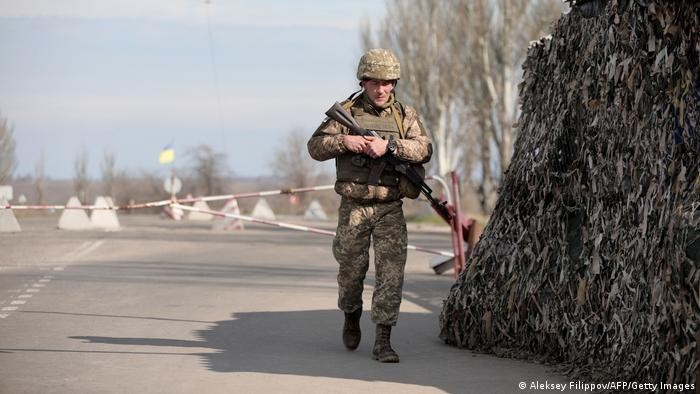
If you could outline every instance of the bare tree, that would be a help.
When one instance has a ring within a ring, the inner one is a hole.
[[[13,128],[8,123],[7,119],[0,116],[0,184],[4,184],[10,180],[17,164],[17,159],[15,153],[15,142],[13,136]]]
[[[301,129],[294,129],[280,142],[276,148],[273,160],[270,165],[272,172],[279,178],[286,180],[292,188],[305,187],[313,186],[321,174],[319,167],[315,162],[309,159],[306,146],[308,137]]]
[[[478,194],[482,210],[487,213],[492,209],[503,172],[509,164],[514,136],[513,124],[517,118],[517,85],[521,78],[520,68],[525,56],[529,41],[539,38],[565,7],[559,0],[447,0],[439,2],[428,0],[387,0],[387,17],[372,40],[373,31],[369,25],[362,30],[362,39],[365,47],[382,46],[394,50],[401,60],[402,78],[397,88],[399,98],[416,107],[434,144],[436,172],[443,175],[452,170],[459,170]]]
[[[124,194],[123,200],[127,202],[132,201],[152,201],[163,197],[165,192],[163,185],[163,179],[155,171],[140,170],[138,173],[131,177],[127,176],[124,172],[119,179],[123,185],[122,189]]]
[[[103,192],[105,196],[114,197],[114,189],[116,177],[115,161],[115,157],[114,153],[105,150],[102,161],[100,168],[101,168],[102,180]]]
[[[45,160],[45,154],[42,150],[40,157],[35,166],[34,178],[34,182],[33,182],[37,197],[35,202],[39,205],[42,205],[44,203],[46,187]]]
[[[316,186],[324,177],[319,163],[309,159],[307,147],[308,136],[302,129],[293,129],[284,139],[279,142],[275,149],[274,157],[269,166],[277,178],[284,181],[283,187],[287,187],[298,188]],[[297,194],[299,204],[295,207],[292,207],[293,213],[303,208],[311,196],[307,193]]]
[[[517,86],[522,77],[521,66],[524,60],[529,42],[542,36],[564,8],[559,0],[534,0],[513,2],[508,0],[456,0],[452,3],[460,20],[455,26],[459,28],[459,33],[452,36],[451,45],[455,50],[468,47],[468,52],[462,54],[459,71],[464,77],[456,87],[459,91],[468,117],[474,120],[465,131],[476,135],[475,142],[478,147],[477,178],[470,181],[478,192],[483,211],[490,211],[496,199],[496,192],[500,184],[502,174],[510,162],[515,131],[512,126],[518,117]]]
[[[200,145],[189,150],[187,154],[191,158],[193,166],[192,169],[193,175],[196,179],[197,189],[206,195],[220,194],[223,190],[223,185],[230,172],[226,163],[228,157],[225,153],[213,151],[213,148],[207,145]]]
[[[437,167],[437,173],[444,175],[456,167],[462,153],[461,145],[457,143],[459,131],[456,123],[459,93],[454,87],[455,83],[461,76],[457,75],[459,58],[450,52],[449,41],[455,16],[451,14],[451,9],[442,2],[427,0],[406,1],[387,0],[387,16],[374,41],[371,36],[372,32],[369,25],[364,28],[362,34],[363,43],[366,49],[378,46],[387,47],[393,50],[401,61],[401,80],[397,87],[398,99],[417,107],[423,123],[434,144],[434,161]]]
[[[87,197],[88,199],[87,190],[89,185],[88,170],[88,152],[84,149],[79,153],[77,155],[74,164],[75,175],[74,180],[74,189],[79,200],[84,204],[88,204]]]

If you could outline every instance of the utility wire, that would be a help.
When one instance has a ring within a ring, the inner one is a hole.
[[[208,40],[211,64],[213,72],[214,84],[215,92],[217,100],[217,110],[219,129],[221,135],[223,151],[227,151],[226,136],[224,126],[222,106],[218,71],[214,48],[214,41],[211,26],[210,10],[211,0],[204,0],[206,7],[206,13],[208,36]]]

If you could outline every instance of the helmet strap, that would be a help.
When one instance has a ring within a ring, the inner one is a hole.
[[[360,89],[352,93],[346,100],[347,101],[355,101],[361,94],[364,90],[363,88]]]

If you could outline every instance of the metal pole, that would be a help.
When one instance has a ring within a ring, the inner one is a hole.
[[[315,187],[297,188],[283,189],[259,192],[242,193],[185,199],[166,200],[143,203],[109,207],[97,207],[93,205],[70,206],[60,205],[0,205],[0,210],[5,209],[25,210],[40,209],[53,209],[57,210],[66,209],[74,209],[95,210],[99,209],[106,210],[119,210],[158,207],[169,205],[174,201],[178,203],[190,203],[200,201],[209,201],[226,200],[234,198],[245,198],[250,197],[300,193],[304,192],[328,190],[333,189],[335,185],[324,185]]]
[[[453,261],[454,267],[454,275],[457,279],[459,265],[461,264],[459,260],[459,245],[458,247],[459,240],[457,232],[456,222],[457,220],[455,215],[450,224],[451,239],[452,243],[453,253],[455,257]]]
[[[208,202],[209,201],[226,200],[234,198],[259,197],[286,194],[292,194],[304,192],[328,190],[332,190],[335,185],[324,185],[312,187],[283,189],[258,192],[243,193],[226,195],[222,195],[203,197],[185,199],[181,199],[176,202],[181,203],[190,203],[200,201]]]
[[[451,172],[453,185],[453,198],[455,210],[454,223],[457,232],[458,246],[458,258],[455,259],[455,279],[461,271],[465,268],[464,253],[463,231],[461,221],[460,203],[459,194],[459,180],[455,170]]]
[[[161,201],[151,202],[146,203],[126,205],[122,206],[109,206],[105,207],[90,205],[69,206],[63,205],[9,205],[11,204],[4,205],[0,205],[0,210],[4,209],[19,210],[38,210],[43,209],[66,210],[74,209],[77,210],[118,210],[140,208],[145,208],[165,206],[171,203],[171,200],[165,200]]]
[[[175,203],[170,205],[174,208],[179,208],[186,211],[191,211],[205,213],[221,217],[227,217],[252,222],[280,227],[295,230],[331,236],[336,236],[335,232],[327,230],[281,222],[228,213],[216,211],[201,209]],[[447,252],[439,251],[420,247],[408,244],[406,249],[449,257],[453,257],[454,255]]]
[[[171,168],[171,177],[170,181],[171,193],[171,201],[175,201],[176,197],[175,188],[175,170],[174,163]]]

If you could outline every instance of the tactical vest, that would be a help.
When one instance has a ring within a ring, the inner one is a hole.
[[[388,140],[390,138],[397,140],[403,137],[403,131],[402,116],[399,115],[400,108],[398,103],[393,104],[391,108],[392,116],[388,116],[382,117],[365,112],[362,107],[354,106],[352,100],[344,105],[344,107],[351,106],[350,111],[353,117],[360,126],[368,130],[373,130],[381,137]],[[367,184],[369,177],[371,168],[377,165],[381,158],[375,159],[363,154],[349,152],[336,157],[336,175],[338,181],[351,182],[359,184]],[[377,185],[392,187],[399,185],[400,174],[394,170],[394,168],[387,164],[380,175]]]

